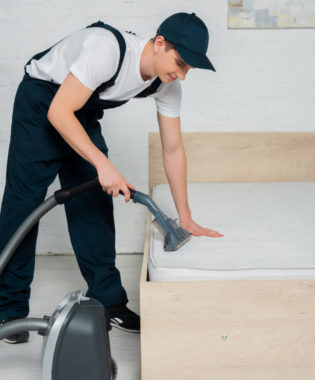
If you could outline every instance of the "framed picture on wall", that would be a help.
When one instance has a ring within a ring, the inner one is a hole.
[[[315,28],[315,0],[228,0],[228,27],[231,29],[254,28]]]

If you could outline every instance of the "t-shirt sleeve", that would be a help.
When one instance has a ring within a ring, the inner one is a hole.
[[[181,84],[178,78],[174,81],[166,84],[162,84],[161,89],[156,92],[153,96],[155,100],[157,109],[159,113],[165,116],[175,118],[180,116],[180,113],[182,94]]]
[[[118,66],[120,55],[119,45],[117,44],[109,38],[104,38],[97,36],[89,36],[83,41],[81,51],[71,64],[69,69],[84,86],[94,91],[99,86],[110,79],[115,73]]]

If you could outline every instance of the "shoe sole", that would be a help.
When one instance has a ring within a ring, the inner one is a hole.
[[[125,328],[114,323],[110,323],[112,327],[115,327],[123,331],[127,332],[136,333],[140,333],[140,330],[133,330]]]
[[[10,344],[17,344],[26,343],[30,340],[29,339],[18,341],[11,341],[5,338],[4,337],[3,341]]]

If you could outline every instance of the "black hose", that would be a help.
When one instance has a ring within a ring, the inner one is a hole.
[[[43,215],[44,215],[51,209],[57,205],[57,202],[54,196],[51,196],[31,213],[21,225],[11,238],[1,253],[0,258],[0,275],[5,268],[10,259],[13,255],[15,251],[20,244],[24,238],[33,227]]]
[[[0,254],[0,275],[2,273],[15,251],[28,233],[40,219],[43,216],[54,207],[65,202],[80,193],[87,190],[99,185],[98,178],[93,178],[95,179],[89,181],[70,189],[61,189],[55,192],[52,196],[47,199],[34,210],[25,220],[18,228]]]
[[[24,238],[42,216],[46,214],[47,212],[58,204],[54,196],[52,196],[49,198],[34,210],[25,220],[18,229],[13,235],[7,244],[4,248],[0,255],[0,276],[13,254]]]
[[[77,186],[70,189],[61,189],[55,192],[54,196],[58,204],[63,204],[78,194],[91,189],[97,186],[101,186],[98,180],[98,177],[97,177],[93,179]]]
[[[29,331],[36,331],[40,330],[44,331],[47,329],[49,321],[44,319],[36,318],[26,318],[22,319],[19,319],[8,322],[0,326],[0,340],[4,339],[4,338],[24,332]]]

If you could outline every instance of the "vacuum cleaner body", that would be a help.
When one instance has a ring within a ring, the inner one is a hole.
[[[44,333],[44,340],[42,348],[42,378],[46,380],[111,380],[115,378],[116,374],[116,366],[111,357],[110,346],[108,332],[111,328],[110,324],[104,313],[104,308],[102,304],[96,300],[83,296],[81,291],[71,293],[66,296],[49,319],[48,327]]]

